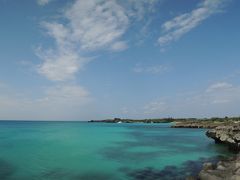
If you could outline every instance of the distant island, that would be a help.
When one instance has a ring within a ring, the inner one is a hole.
[[[116,118],[112,119],[98,120],[91,120],[87,122],[96,122],[111,123],[169,123],[174,121],[174,119],[172,118],[151,119],[127,119]]]
[[[227,117],[228,116],[221,118],[222,117],[203,118],[166,118],[146,119],[123,119],[119,118],[100,120],[91,120],[87,122],[94,123],[173,123],[172,127],[175,128],[214,128],[218,126],[225,125],[227,125],[240,122],[240,117]]]

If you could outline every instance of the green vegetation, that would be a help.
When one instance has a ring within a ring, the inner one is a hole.
[[[194,123],[207,124],[211,123],[223,124],[227,124],[237,122],[239,121],[240,123],[240,117],[226,117],[222,118],[218,117],[214,117],[210,118],[204,118],[200,119],[196,118],[165,118],[147,119],[124,119],[118,118],[102,120],[92,120],[88,122],[95,122],[114,123],[169,123],[174,122],[178,124],[185,124]]]

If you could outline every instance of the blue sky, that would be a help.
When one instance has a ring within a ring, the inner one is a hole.
[[[235,116],[240,115],[239,107],[240,99],[240,14],[239,10],[240,1],[234,0],[185,0],[181,1],[169,0],[65,0],[21,0],[0,0],[0,113],[0,119],[45,120],[81,120],[100,119],[117,117],[126,118],[190,117]]]

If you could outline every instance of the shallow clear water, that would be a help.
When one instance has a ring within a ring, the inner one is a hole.
[[[216,156],[223,155],[229,155],[226,148],[216,144],[205,136],[205,130],[201,129],[180,129],[170,128],[170,124],[143,124],[139,123],[133,124],[88,123],[78,122],[16,122],[2,121],[0,124],[0,179],[22,179],[26,180],[31,179],[44,179],[73,180],[77,179],[84,180],[100,180],[151,179],[182,179],[186,176],[192,174],[196,174],[199,170],[203,161],[213,160]]]

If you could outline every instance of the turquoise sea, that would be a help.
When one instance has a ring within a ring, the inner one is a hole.
[[[159,179],[163,180],[176,179],[183,179],[188,175],[195,175],[201,167],[202,162],[211,160],[215,161],[220,155],[229,156],[227,149],[223,146],[214,144],[214,142],[206,137],[204,129],[180,129],[170,128],[170,124],[144,124],[140,123],[126,124],[97,123],[77,122],[38,122],[10,121],[0,121],[0,179],[3,180],[49,180],[134,180],[139,179],[148,180]]]

